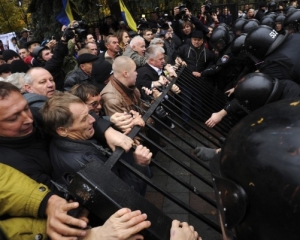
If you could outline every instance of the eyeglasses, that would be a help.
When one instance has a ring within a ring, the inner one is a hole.
[[[88,105],[94,108],[96,108],[100,103],[100,101],[95,101],[91,103],[85,103]]]

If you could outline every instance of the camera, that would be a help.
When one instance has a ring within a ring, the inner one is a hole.
[[[180,4],[179,7],[179,14],[181,15],[185,15],[186,11],[186,5],[182,4]]]
[[[207,1],[206,0],[204,4],[205,8],[205,12],[212,14],[213,10],[212,12],[213,8],[213,6],[211,2],[208,0]]]
[[[168,30],[169,28],[169,24],[167,23],[168,19],[168,14],[166,13],[165,12],[164,16],[159,19],[157,23],[158,28],[160,28],[164,30]]]
[[[149,28],[149,23],[147,21],[145,17],[145,14],[142,14],[140,19],[137,21],[138,29],[139,30],[143,30]]]
[[[80,20],[81,21],[75,21],[70,29],[75,30],[75,32],[79,37],[80,38],[85,38],[87,33],[87,25],[84,21]]]

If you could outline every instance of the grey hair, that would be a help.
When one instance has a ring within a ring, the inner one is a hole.
[[[145,56],[146,60],[149,60],[150,58],[155,59],[159,53],[163,53],[163,54],[165,53],[164,49],[160,46],[156,45],[152,45],[148,47],[145,53]]]
[[[33,81],[33,79],[30,73],[32,71],[29,70],[25,75],[23,78],[24,80],[24,86],[25,84],[28,85],[32,85]]]
[[[25,84],[28,85],[32,85],[32,84],[34,80],[32,75],[32,71],[38,70],[41,69],[45,70],[44,68],[40,67],[34,67],[30,69],[26,72],[26,73],[24,77],[24,86]]]
[[[155,38],[151,40],[150,43],[150,47],[151,45],[164,44],[164,40],[163,40],[160,38]]]
[[[8,82],[12,84],[18,88],[21,92],[22,94],[25,90],[24,89],[24,79],[25,73],[14,73],[10,75],[3,81]]]
[[[130,46],[131,48],[136,45],[137,42],[141,40],[145,41],[144,38],[138,35],[133,38],[132,39],[130,43]]]

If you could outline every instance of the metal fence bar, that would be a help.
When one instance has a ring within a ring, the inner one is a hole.
[[[188,205],[169,193],[159,187],[151,182],[151,179],[149,182],[148,180],[146,176],[145,176],[141,173],[137,171],[130,165],[126,162],[122,160],[119,161],[123,164],[123,165],[127,167],[127,169],[131,171],[133,173],[149,183],[150,186],[154,188],[165,196],[169,199],[173,201],[178,205],[182,207],[182,208],[196,217],[201,220],[208,225],[218,232],[221,233],[221,229],[220,226],[210,220],[190,207]]]
[[[127,135],[133,139],[136,136],[141,137],[145,142],[150,144],[169,161],[187,172],[190,177],[195,177],[196,180],[207,185],[212,190],[213,184],[211,180],[206,178],[202,173],[201,175],[202,170],[210,172],[208,165],[197,158],[170,138],[170,136],[174,136],[179,143],[184,143],[193,150],[196,145],[188,140],[181,134],[170,128],[166,122],[155,116],[155,109],[159,106],[163,106],[167,112],[171,113],[171,116],[167,116],[167,120],[175,124],[185,134],[201,144],[208,147],[212,145],[220,148],[219,137],[215,131],[207,128],[193,118],[189,117],[192,123],[190,125],[194,132],[193,134],[182,127],[183,119],[177,114],[182,112],[180,108],[170,101],[165,99],[165,97],[176,82],[181,76],[185,69],[179,69],[178,78],[173,80],[163,91],[159,97],[150,107],[147,111],[143,111],[137,108],[140,112],[144,112],[143,119],[146,123],[146,127],[160,138],[168,142],[171,147],[182,155],[184,159],[179,159],[178,156],[171,154],[168,150],[161,147],[153,140],[140,131],[141,127],[137,126],[133,127],[132,131]],[[128,163],[121,159],[124,150],[118,147],[103,165],[102,173],[110,179],[115,179],[109,174],[114,174],[110,171],[118,162],[136,176],[137,176],[159,193],[199,220],[207,225],[218,233],[222,233],[220,226],[190,206],[168,191],[140,172]],[[214,208],[216,208],[216,201],[202,192],[200,188],[195,185],[188,182],[165,167],[161,165],[157,159],[152,159],[152,167],[155,167],[171,179],[195,195]],[[117,192],[111,190],[102,184],[104,190],[100,193],[105,195],[105,191],[108,191],[107,199],[111,199],[113,205],[121,206],[126,205],[127,200],[119,204],[113,197],[117,197]],[[162,129],[158,129],[147,122],[150,117],[154,119],[166,132],[162,132]],[[147,204],[151,204],[146,199],[138,198],[140,207],[145,211]],[[194,168],[189,166],[190,161],[200,167],[200,173]],[[90,174],[97,178],[97,174],[92,173],[93,168],[89,168],[85,173]],[[151,231],[161,231],[158,225],[157,228],[152,228]],[[205,141],[197,137],[195,133],[199,134]],[[213,87],[207,91],[216,91]],[[221,136],[226,136],[226,132],[222,132]],[[113,187],[118,185],[116,180],[114,185]],[[168,219],[164,223],[168,226]],[[128,203],[131,207],[134,202]],[[87,177],[79,177],[81,180]],[[172,134],[167,137],[167,133]],[[95,182],[96,189],[98,183]],[[96,212],[101,216],[101,212]],[[145,205],[143,206],[143,201],[145,201]],[[180,103],[180,99],[176,100]],[[184,160],[188,160],[187,164]],[[151,219],[155,219],[154,215]],[[124,189],[124,193],[127,191]]]
[[[179,165],[184,169],[188,171],[198,178],[200,179],[209,186],[211,187],[213,186],[212,182],[208,180],[202,176],[194,170],[180,161],[178,160],[166,151],[163,149],[161,149],[161,153],[162,153],[166,156],[170,158],[171,160],[175,162]],[[140,132],[138,136],[139,136],[146,140],[158,148],[160,148],[159,146],[150,139],[143,134],[141,133]],[[205,165],[200,165],[204,168],[209,171],[209,167]]]
[[[195,119],[187,115],[186,113],[182,112],[184,114],[188,116],[192,122],[198,126],[203,130],[207,132],[211,135],[216,139],[219,139],[219,137],[212,132],[212,131],[205,127],[201,125],[199,125]],[[210,138],[208,138],[191,124],[189,123],[185,123],[187,124],[195,131],[199,134],[206,138],[206,139],[214,145],[218,147],[221,147],[221,145]],[[180,116],[172,110],[172,109],[162,102],[161,104],[166,110],[171,112],[176,116],[181,119],[181,116]],[[181,110],[180,108],[175,105],[173,105],[176,109]]]
[[[219,124],[213,129],[215,130],[219,133],[223,135],[227,135],[230,129],[230,127],[228,125],[220,123],[220,126]],[[195,106],[193,103],[193,105],[186,102],[186,100],[184,100],[182,96],[175,96],[177,97],[170,96],[172,100],[177,103],[181,103],[188,104],[189,107],[191,108]],[[191,109],[190,112],[191,112],[198,117],[203,117],[196,112]],[[206,113],[210,113],[210,114],[212,113],[206,110],[205,111]],[[183,101],[180,101],[181,100]]]
[[[188,145],[190,145],[190,147],[194,149],[196,146],[192,144],[188,141],[186,140],[182,137],[176,132],[173,130],[169,128],[169,129],[173,134],[184,142]],[[207,147],[209,147],[209,144],[206,143],[198,138],[194,135],[187,131],[186,134],[193,138],[203,145]],[[167,119],[174,124],[182,129],[184,129],[184,127],[179,123],[172,118],[168,116],[167,115]],[[151,118],[152,118],[156,121],[157,121],[161,124],[167,128],[169,127],[162,121],[154,115],[152,115]],[[137,106],[136,107],[141,111],[145,112],[146,111],[142,109]]]

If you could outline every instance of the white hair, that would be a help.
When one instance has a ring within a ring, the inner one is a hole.
[[[150,41],[150,45],[164,44],[164,40],[163,40],[160,38],[154,38]]]
[[[146,60],[149,60],[150,58],[155,59],[159,53],[163,53],[163,54],[165,53],[164,49],[160,46],[156,45],[150,45],[147,49],[145,53],[145,56]]]
[[[18,88],[21,92],[21,93],[25,91],[24,88],[24,79],[25,73],[14,73],[10,75],[5,79],[2,81],[8,82],[12,84]]]
[[[137,43],[137,42],[141,41],[145,41],[144,38],[138,35],[133,38],[132,39],[130,43],[130,47],[133,48],[133,45],[134,47]]]

